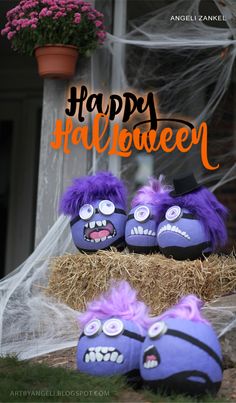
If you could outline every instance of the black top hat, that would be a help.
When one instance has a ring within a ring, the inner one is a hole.
[[[197,182],[193,174],[192,173],[182,177],[174,179],[173,180],[174,190],[169,194],[174,197],[184,195],[193,191],[196,190],[201,187],[201,185],[197,183]]]

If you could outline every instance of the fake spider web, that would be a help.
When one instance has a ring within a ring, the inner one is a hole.
[[[233,0],[214,0],[219,14],[225,14],[228,23],[221,27],[207,25],[201,21],[187,22],[170,22],[170,15],[199,15],[200,0],[179,0],[128,23],[128,33],[122,36],[108,35],[107,47],[102,51],[112,55],[112,60],[120,72],[119,78],[116,82],[118,88],[107,88],[108,94],[111,90],[132,88],[144,93],[149,90],[158,95],[159,107],[160,111],[167,116],[182,115],[191,117],[196,124],[203,120],[211,124],[214,114],[220,106],[229,86],[236,53],[236,12]],[[71,239],[68,219],[61,215],[28,259],[0,283],[1,302],[0,321],[1,354],[15,353],[22,359],[34,357],[38,355],[77,345],[78,331],[76,321],[77,312],[67,306],[47,297],[44,291],[47,286],[49,277],[49,262],[51,258],[74,250]],[[213,190],[227,182],[236,178],[235,156],[233,156],[233,132],[226,137],[231,147],[222,151],[222,137],[214,140],[214,132],[211,136],[210,141],[216,151],[215,162],[228,160],[220,169],[205,177],[199,162],[199,152],[197,148],[184,158],[199,166],[198,176],[205,183],[210,182]],[[219,335],[224,335],[226,331],[236,325],[236,319],[232,308],[219,307],[214,309],[215,315],[214,324]],[[167,174],[180,168],[184,160],[176,153],[172,157],[160,154],[154,163],[154,172],[157,176],[161,173]],[[131,158],[120,163],[120,175],[131,178],[135,168],[135,155]],[[99,166],[99,161],[102,157],[93,153],[91,167],[92,172]]]

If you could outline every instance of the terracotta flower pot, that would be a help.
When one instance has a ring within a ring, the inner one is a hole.
[[[49,78],[68,79],[74,76],[75,72],[76,64],[78,57],[78,50],[75,46],[58,44],[54,45],[49,44],[41,47],[36,47],[35,52],[35,56],[37,60],[38,66],[38,71],[40,76],[44,78]]]

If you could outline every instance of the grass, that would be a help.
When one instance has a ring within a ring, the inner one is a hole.
[[[0,402],[81,402],[86,403],[111,402],[124,402],[131,403],[136,402],[155,403],[163,403],[167,402],[186,403],[197,402],[197,399],[187,397],[178,395],[164,396],[154,394],[147,390],[132,391],[127,385],[124,377],[119,376],[106,378],[98,377],[94,377],[71,370],[63,368],[52,368],[45,365],[32,363],[25,361],[19,361],[13,357],[7,357],[5,358],[0,358]],[[208,397],[201,399],[201,403],[208,403],[212,402],[217,403],[228,402],[225,400]]]
[[[62,368],[51,368],[41,364],[34,364],[24,361],[18,361],[16,358],[10,357],[0,359],[0,402],[7,402],[87,402],[95,403],[100,402],[111,402],[117,399],[125,384],[124,378],[120,377],[115,377],[109,378],[109,383],[107,378],[101,378],[93,377],[70,370]]]

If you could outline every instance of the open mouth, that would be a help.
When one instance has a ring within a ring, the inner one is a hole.
[[[158,232],[158,236],[165,232],[172,232],[181,236],[189,240],[191,239],[189,235],[189,234],[184,231],[181,231],[176,225],[172,225],[168,224],[160,228],[160,230]]]
[[[84,355],[83,359],[86,363],[93,362],[113,362],[119,364],[121,364],[124,360],[123,354],[121,354],[119,350],[118,350],[113,347],[98,346],[96,347],[91,347],[87,349]]]
[[[102,242],[108,239],[115,237],[116,233],[116,231],[112,223],[108,220],[103,220],[99,221],[95,221],[89,222],[84,226],[84,239],[87,241],[98,243],[96,242]]]
[[[143,360],[143,364],[144,368],[149,369],[150,369],[154,368],[158,366],[160,362],[160,356],[155,347],[155,346],[152,345],[150,346],[144,350]]]
[[[139,226],[137,227],[133,227],[131,230],[130,236],[131,235],[138,235],[153,236],[153,237],[156,236],[156,232],[148,229],[143,229],[143,227]]]

